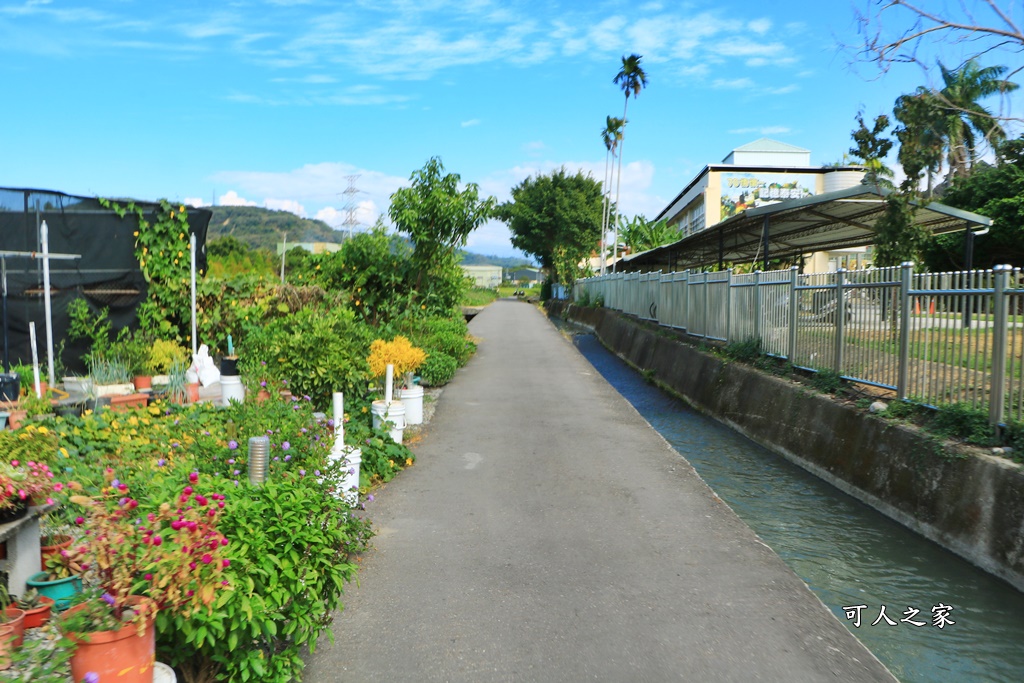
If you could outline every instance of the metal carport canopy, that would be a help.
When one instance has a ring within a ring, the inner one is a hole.
[[[875,223],[884,215],[891,190],[860,184],[853,187],[800,199],[783,201],[746,210],[704,230],[667,245],[626,257],[620,261],[620,270],[672,270],[699,269],[721,263],[746,263],[764,260],[766,249],[770,259],[792,259],[807,253],[873,245],[876,240]],[[915,204],[914,221],[936,235],[990,226],[990,218],[933,202],[926,205]]]

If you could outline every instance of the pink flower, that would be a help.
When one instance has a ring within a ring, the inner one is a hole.
[[[207,553],[202,556],[201,561],[205,564],[210,564],[212,561],[212,556],[208,553]]]
[[[226,559],[225,558],[222,562],[222,566],[226,568],[230,566],[230,560]]]
[[[197,472],[193,472],[189,474],[189,481],[192,483],[196,483],[198,479],[198,474]]]
[[[162,545],[162,539],[160,536],[156,536],[154,537],[153,538],[153,545],[158,546]]]
[[[62,483],[58,482],[54,484],[53,489],[53,490],[58,492],[62,491],[64,487]]]

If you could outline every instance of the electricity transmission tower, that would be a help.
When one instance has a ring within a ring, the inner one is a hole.
[[[355,228],[360,224],[356,217],[358,205],[356,197],[361,191],[355,187],[355,183],[361,176],[358,174],[345,176],[348,183],[347,187],[342,194],[346,196],[346,202],[343,208],[346,213],[346,217],[342,224],[343,228],[347,228],[348,232],[348,238],[351,239]]]

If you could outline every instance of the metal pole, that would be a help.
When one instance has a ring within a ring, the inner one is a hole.
[[[42,397],[39,372],[38,356],[34,321],[29,321],[30,340],[32,355],[33,377],[33,385],[35,393],[38,399]]]
[[[910,306],[910,293],[914,262],[902,262],[901,267],[900,296],[900,322],[897,387],[897,398],[903,400],[907,398],[909,370],[908,363],[911,315]]]
[[[2,314],[3,336],[3,367],[4,373],[10,373],[9,352],[8,319],[8,310],[7,306],[8,300],[7,277],[6,268],[6,257],[0,257],[0,269],[2,269]]]
[[[1005,384],[1007,359],[1008,305],[1006,292],[1013,266],[1007,265],[998,265],[993,268],[994,273],[993,330],[992,363],[990,393],[990,403],[989,422],[996,430],[1003,419],[1006,390]]]
[[[50,279],[48,237],[48,227],[46,221],[42,221],[40,233],[43,269],[44,303],[46,330],[48,372],[49,384],[56,385],[54,373],[53,352],[52,309]]]
[[[769,269],[769,242],[770,222],[770,218],[767,214],[763,220],[763,270],[767,272]]]
[[[797,332],[799,319],[798,316],[798,294],[797,290],[798,278],[798,266],[791,266],[790,271],[789,305],[788,316],[788,360],[794,364],[797,350]]]
[[[754,333],[753,331],[754,338],[761,342],[761,290],[759,284],[761,271],[755,271],[753,280],[754,286]]]
[[[836,291],[834,359],[834,370],[838,375],[842,375],[843,363],[845,319],[845,303],[844,280],[846,269],[840,267],[836,272]]]
[[[287,250],[287,233],[284,233],[283,239],[281,265],[280,278],[283,285],[285,282],[285,258]],[[349,238],[351,239],[351,229]]]
[[[196,237],[195,233],[190,233],[191,287],[191,294],[192,352],[194,357],[197,353],[198,349],[197,337],[196,286]]]

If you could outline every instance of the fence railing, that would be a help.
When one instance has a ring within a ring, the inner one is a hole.
[[[575,300],[593,302],[709,340],[727,342],[759,340],[762,351],[813,371],[833,371],[845,379],[894,391],[897,397],[935,406],[960,403],[988,411],[991,424],[1024,419],[1024,296],[1020,269],[1000,265],[991,270],[938,273],[915,273],[910,262],[897,267],[800,275],[797,269],[739,274],[728,272],[617,273],[577,281],[572,292]]]

